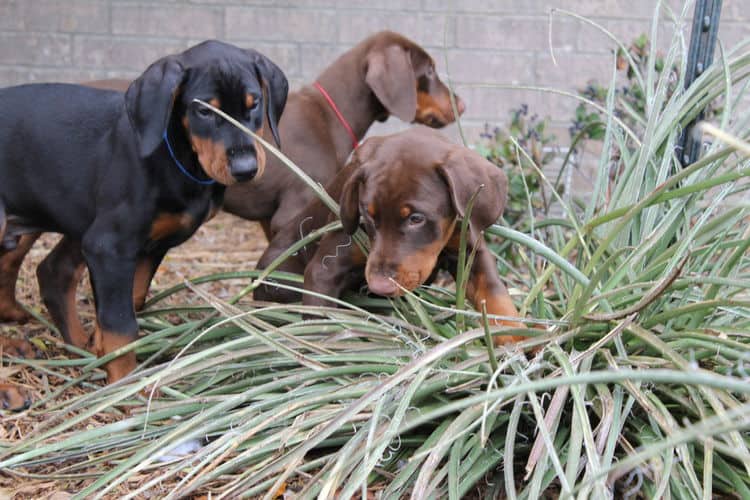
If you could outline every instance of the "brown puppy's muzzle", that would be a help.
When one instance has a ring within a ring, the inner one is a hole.
[[[423,92],[418,92],[418,103],[416,116],[414,121],[432,128],[441,128],[455,121],[456,117],[453,111],[449,93],[446,88],[444,96],[438,99],[427,93]],[[466,108],[465,102],[458,95],[454,94],[456,105],[456,109],[459,116],[463,114]]]
[[[412,291],[423,284],[431,274],[436,264],[440,246],[434,245],[400,257],[397,262],[383,262],[377,256],[382,255],[374,245],[367,262],[365,273],[365,277],[370,291],[378,295],[389,297],[396,297],[404,295],[405,290]]]

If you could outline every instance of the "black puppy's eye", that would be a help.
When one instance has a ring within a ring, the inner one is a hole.
[[[214,112],[208,108],[202,106],[197,108],[196,113],[200,116],[205,118],[211,116]]]
[[[408,220],[409,225],[413,226],[417,226],[422,225],[425,221],[426,219],[424,215],[420,213],[416,212],[409,214],[407,221]]]

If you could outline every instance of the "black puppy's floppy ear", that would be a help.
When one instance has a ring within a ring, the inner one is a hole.
[[[146,71],[129,86],[125,94],[125,109],[138,139],[139,153],[142,158],[150,156],[157,148],[161,142],[163,134],[169,122],[176,95],[185,75],[185,70],[175,56],[168,56],[157,61],[148,67]]]
[[[278,124],[284,109],[286,102],[289,88],[287,78],[279,67],[268,58],[257,52],[253,52],[259,80],[266,88],[267,97],[266,110],[267,118],[276,144],[280,147],[280,138],[278,130]]]
[[[474,231],[482,231],[497,221],[502,214],[506,203],[508,186],[507,176],[501,169],[476,153],[470,150],[455,148],[437,168],[447,183],[454,209],[461,217],[465,216],[467,205],[474,194],[478,192],[470,216],[470,225]]]
[[[417,102],[416,77],[409,52],[396,44],[383,49],[371,52],[367,57],[367,69],[365,77],[365,81],[386,109],[393,115],[406,122],[413,122],[416,116]]]

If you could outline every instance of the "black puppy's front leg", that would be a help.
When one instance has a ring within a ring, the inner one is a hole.
[[[340,231],[326,234],[322,239],[316,253],[305,268],[304,283],[304,289],[334,298],[340,298],[344,292],[363,280],[363,271],[366,264],[366,258],[354,241],[352,237]],[[305,293],[303,297],[303,305],[336,307],[336,304],[324,298]]]
[[[138,257],[136,265],[133,289],[133,295],[134,307],[136,311],[140,311],[144,306],[152,280],[157,270],[168,250],[167,248],[160,248]]]
[[[98,356],[106,355],[137,339],[138,330],[133,301],[133,286],[135,274],[138,248],[137,239],[129,234],[120,227],[117,233],[110,228],[119,226],[109,221],[96,221],[83,238],[83,254],[90,274],[96,305],[96,326],[90,349]],[[132,351],[111,361],[105,365],[109,383],[115,382],[130,373],[136,366],[136,353]]]

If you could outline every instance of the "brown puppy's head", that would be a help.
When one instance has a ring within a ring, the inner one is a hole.
[[[369,289],[378,295],[397,296],[402,294],[401,287],[412,290],[424,283],[432,273],[440,254],[452,238],[458,226],[457,219],[464,216],[469,199],[478,191],[470,216],[471,240],[478,238],[481,231],[496,221],[504,209],[507,193],[507,178],[500,169],[472,151],[452,144],[440,134],[423,127],[417,127],[394,135],[369,139],[352,157],[353,172],[343,187],[340,199],[341,220],[345,231],[352,234],[360,224],[360,215],[371,242],[365,273]]]
[[[0,384],[0,410],[17,411],[21,411],[30,407],[32,399],[29,393],[24,389],[18,386],[2,383],[4,384]]]
[[[455,117],[450,100],[450,91],[437,75],[434,61],[424,49],[412,41],[394,32],[382,31],[363,43],[371,43],[366,56],[366,69],[365,80],[386,110],[403,121],[420,123],[435,128],[442,127],[454,121]],[[465,105],[459,96],[454,94],[458,115],[462,114],[465,109]]]
[[[192,101],[197,98],[218,107],[251,130],[263,135],[267,123],[278,145],[278,122],[286,102],[288,83],[283,73],[274,63],[256,51],[243,49],[217,41],[207,41],[193,47],[182,53],[161,59],[153,64],[127,88],[124,105],[137,136],[141,157],[148,157],[161,145],[166,130],[170,143],[180,144],[180,140],[195,152],[201,167],[208,176],[225,185],[251,179],[262,172],[265,162],[265,150],[242,132],[208,109]]]

